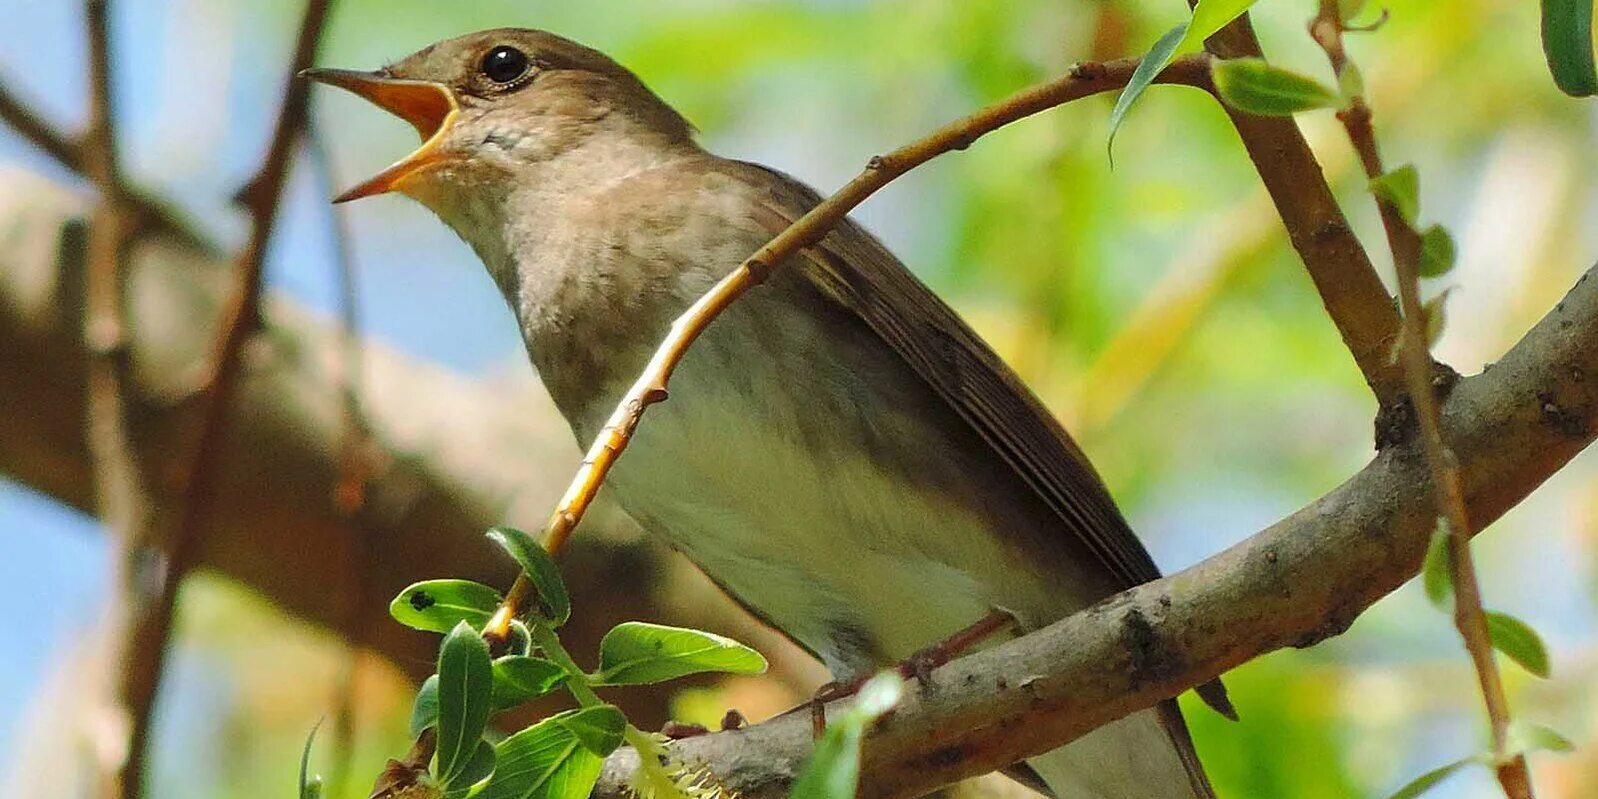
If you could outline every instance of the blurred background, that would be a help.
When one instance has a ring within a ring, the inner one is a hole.
[[[1255,532],[1336,485],[1370,458],[1373,403],[1322,310],[1226,120],[1210,100],[1187,89],[1153,88],[1118,134],[1113,172],[1104,151],[1110,97],[1096,98],[1015,125],[903,178],[856,213],[990,340],[1082,442],[1164,570],[1181,569]],[[685,113],[715,152],[765,162],[830,192],[877,154],[1083,59],[1137,55],[1181,17],[1182,4],[1028,0],[477,0],[338,0],[320,63],[369,69],[441,38],[499,25],[544,27],[611,53]],[[1559,95],[1542,64],[1535,4],[1515,0],[1390,1],[1391,21],[1376,34],[1351,37],[1389,163],[1414,162],[1422,175],[1422,219],[1451,227],[1462,250],[1438,356],[1468,375],[1496,359],[1598,258],[1598,106]],[[464,574],[370,535],[339,573],[359,588],[284,574],[334,558],[332,540],[289,526],[220,544],[182,591],[173,659],[159,698],[151,795],[165,798],[290,796],[300,746],[317,720],[353,708],[322,752],[353,746],[337,797],[363,797],[384,758],[404,753],[410,687],[434,643],[378,622],[342,629],[320,594],[389,595],[395,582]],[[358,383],[388,458],[459,481],[476,524],[411,530],[436,548],[478,552],[481,526],[501,519],[536,529],[579,455],[531,375],[510,315],[471,252],[420,206],[388,196],[344,209],[367,361]],[[1481,750],[1486,730],[1472,671],[1449,621],[1411,584],[1375,606],[1341,638],[1256,660],[1227,677],[1242,723],[1188,707],[1198,749],[1223,797],[1381,797],[1424,770]],[[244,241],[247,221],[227,200],[256,168],[274,116],[302,4],[253,0],[121,0],[112,19],[115,109],[130,180],[171,202],[228,252]],[[71,796],[84,744],[70,733],[108,601],[112,545],[61,478],[77,465],[29,465],[0,446],[0,582],[10,603],[0,618],[0,785],[6,796]],[[1598,459],[1588,452],[1477,541],[1486,601],[1541,630],[1554,656],[1549,681],[1504,667],[1516,714],[1556,727],[1579,745],[1575,754],[1532,758],[1541,797],[1598,796]],[[625,617],[691,623],[755,642],[775,659],[773,675],[620,697],[644,720],[715,721],[728,706],[757,719],[794,704],[825,675],[726,602],[685,563],[646,542],[612,510],[579,532],[577,615],[598,631]],[[346,95],[317,91],[311,113],[326,159],[297,161],[269,259],[268,346],[315,345],[339,308],[337,229],[325,198],[413,148],[410,128]],[[85,117],[83,11],[68,0],[0,0],[0,77],[57,126],[74,131]],[[0,284],[19,279],[39,206],[81,215],[88,184],[3,128],[0,135]],[[1301,119],[1363,238],[1379,243],[1379,224],[1328,111]],[[1330,79],[1304,31],[1311,2],[1275,0],[1257,8],[1256,25],[1274,61]],[[298,391],[315,408],[337,408],[338,360],[307,356]],[[53,412],[41,398],[24,408],[16,371],[0,371],[0,417],[13,427]],[[1459,774],[1437,796],[1499,796],[1485,771]],[[203,343],[212,317],[167,309],[164,324]],[[470,569],[503,586],[510,574],[483,553]],[[1016,791],[992,777],[962,791]]]

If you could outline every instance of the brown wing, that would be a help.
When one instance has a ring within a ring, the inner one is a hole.
[[[1141,542],[1134,536],[1087,457],[1014,372],[942,301],[873,236],[847,220],[795,263],[825,294],[836,299],[886,342],[993,450],[1061,520],[1061,533],[1077,536],[1123,588],[1157,579],[1161,575]],[[744,162],[721,161],[721,168],[751,185],[769,190],[769,226],[777,233],[821,200],[814,191],[781,173]]]

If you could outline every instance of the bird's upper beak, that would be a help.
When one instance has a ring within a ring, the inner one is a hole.
[[[447,86],[434,82],[394,78],[382,72],[316,68],[300,72],[301,77],[345,89],[409,122],[423,138],[423,144],[409,155],[332,200],[339,203],[399,189],[408,177],[445,159],[441,144],[458,113],[458,104]]]

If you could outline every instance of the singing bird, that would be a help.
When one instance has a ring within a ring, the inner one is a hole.
[[[673,378],[671,400],[653,409],[607,479],[607,489],[641,526],[690,558],[731,596],[819,658],[842,681],[901,660],[1001,609],[1029,631],[1160,574],[1083,453],[1009,367],[875,237],[846,220],[730,307],[690,350]],[[695,143],[693,126],[626,69],[598,51],[543,31],[499,28],[440,42],[377,71],[311,69],[308,77],[352,91],[412,124],[425,141],[417,151],[337,199],[398,191],[431,209],[475,250],[515,314],[533,364],[580,442],[592,440],[678,314],[733,268],[820,201],[816,192],[775,169],[714,156]],[[1026,763],[1060,799],[1206,799],[1213,796],[1174,699],[1115,722]],[[1223,689],[1214,683],[1200,694],[1227,713]]]

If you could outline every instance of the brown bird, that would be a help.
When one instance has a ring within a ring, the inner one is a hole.
[[[1001,609],[1028,631],[1160,574],[1083,453],[1022,382],[964,322],[864,228],[849,220],[791,260],[712,324],[675,373],[671,400],[652,412],[607,480],[608,489],[644,528],[686,554],[728,593],[822,660],[841,681],[909,657]],[[593,438],[677,315],[715,282],[819,201],[816,192],[774,169],[713,156],[695,143],[691,125],[628,71],[601,53],[544,31],[503,28],[443,41],[376,72],[313,69],[308,76],[349,90],[412,123],[426,143],[340,200],[397,190],[430,208],[474,248],[518,318],[532,362],[581,443]],[[1213,796],[1174,700],[1122,719],[1027,763],[1061,799],[1202,799]],[[1217,683],[1200,693],[1229,714]]]

